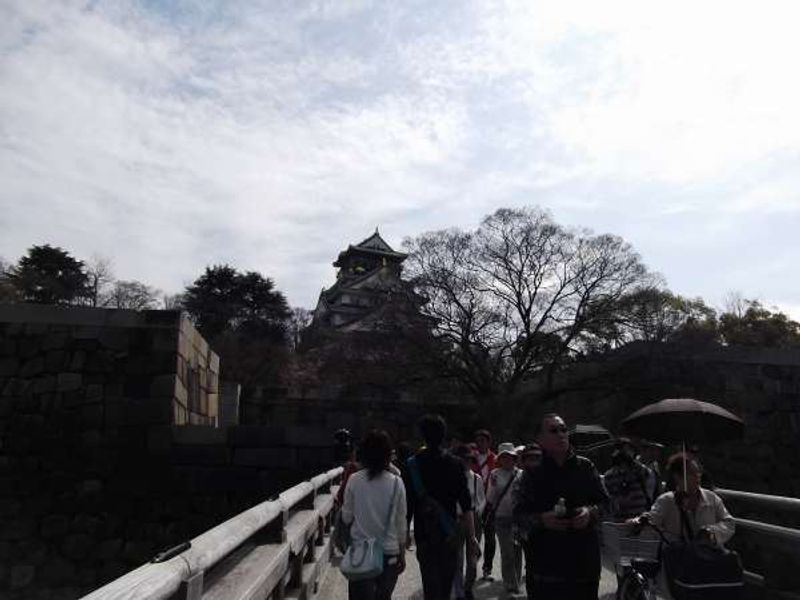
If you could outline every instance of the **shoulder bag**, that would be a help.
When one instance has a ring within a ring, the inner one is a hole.
[[[356,581],[378,577],[382,573],[384,564],[384,556],[383,543],[388,533],[394,511],[394,505],[399,485],[399,478],[394,475],[394,485],[387,515],[381,537],[377,538],[369,538],[349,545],[340,565],[340,570],[349,581]]]
[[[675,501],[680,513],[680,518],[682,525],[682,540],[671,544],[662,551],[670,591],[675,600],[737,600],[742,598],[744,586],[742,565],[737,553],[712,543],[697,539],[691,529],[684,509],[676,497]]]

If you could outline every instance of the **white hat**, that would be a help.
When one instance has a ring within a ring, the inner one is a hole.
[[[514,444],[509,442],[505,442],[498,445],[498,451],[497,455],[499,456],[503,454],[508,454],[515,457],[517,456],[517,452],[516,448]]]

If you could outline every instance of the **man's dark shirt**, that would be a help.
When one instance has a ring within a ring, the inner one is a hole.
[[[456,506],[460,506],[463,513],[472,510],[471,499],[464,469],[460,461],[448,453],[426,448],[417,453],[414,458],[420,472],[420,476],[427,495],[436,500],[443,510],[455,522],[457,513]],[[408,478],[405,482],[407,493],[409,518],[416,514],[416,510],[420,502],[420,492],[414,486],[413,479],[407,471],[404,475]],[[430,535],[425,530],[425,521],[415,517],[414,522],[415,537],[417,541],[424,540]]]
[[[515,521],[529,534],[528,541],[531,559],[530,567],[537,576],[574,581],[597,579],[600,575],[600,554],[597,524],[593,522],[584,530],[556,531],[547,530],[539,525],[530,531],[531,517],[553,510],[559,499],[563,497],[569,511],[584,506],[596,505],[602,507],[608,503],[608,497],[596,469],[590,460],[571,453],[562,467],[545,453],[541,466],[523,475],[515,497],[514,512]]]

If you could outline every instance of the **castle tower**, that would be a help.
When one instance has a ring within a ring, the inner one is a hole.
[[[340,252],[333,266],[337,268],[337,281],[332,287],[322,290],[314,314],[314,325],[320,328],[341,331],[373,331],[379,327],[379,314],[392,297],[400,293],[409,293],[407,284],[401,280],[402,263],[408,255],[393,250],[376,229],[375,233],[358,244],[348,246],[346,250]]]

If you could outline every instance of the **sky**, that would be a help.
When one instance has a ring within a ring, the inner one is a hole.
[[[397,249],[405,237],[447,227],[473,228],[497,208],[536,205],[549,209],[558,223],[622,235],[675,292],[719,305],[734,291],[800,317],[800,287],[796,283],[800,244],[800,84],[798,73],[800,4],[792,0],[651,2],[639,0],[402,1],[198,0],[99,1],[5,0],[0,3],[0,257],[14,262],[33,244],[59,245],[80,259],[110,257],[117,278],[140,280],[171,294],[179,291],[211,264],[227,263],[271,277],[294,306],[314,307],[320,289],[335,282],[333,262],[340,250],[369,236],[376,229]]]

